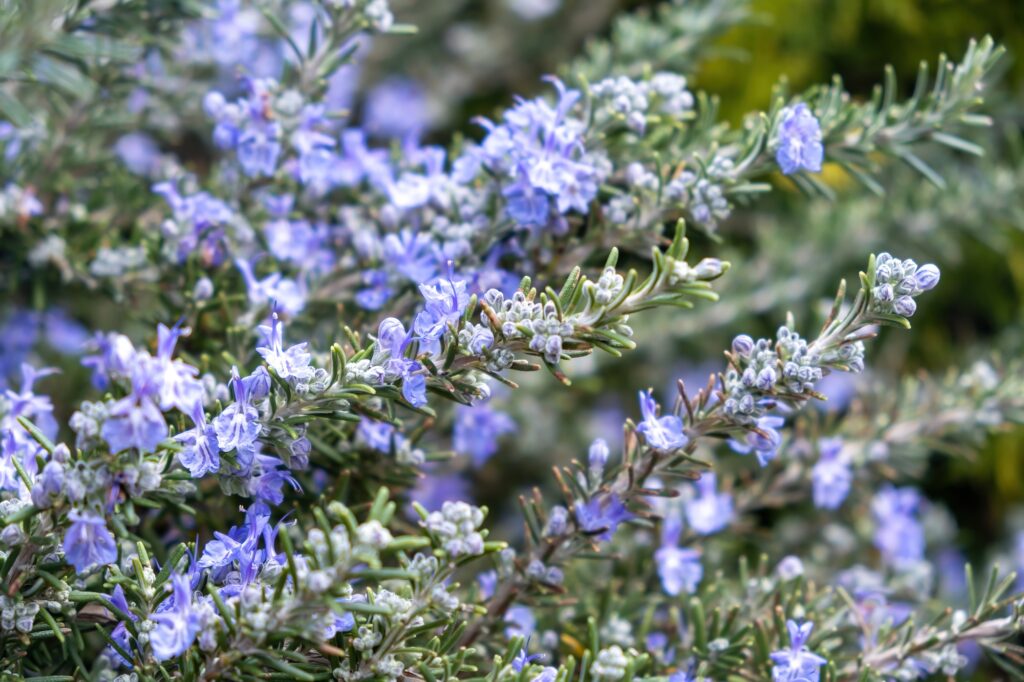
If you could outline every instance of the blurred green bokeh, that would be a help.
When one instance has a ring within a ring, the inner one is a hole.
[[[724,112],[734,118],[749,110],[763,107],[776,80],[785,75],[796,90],[827,79],[839,72],[852,92],[866,94],[879,81],[885,64],[893,64],[906,90],[922,59],[931,60],[940,52],[956,58],[968,39],[989,34],[1009,49],[1008,72],[1003,85],[1018,93],[1024,82],[1024,4],[1018,0],[754,0],[752,7],[769,26],[749,25],[732,30],[721,43],[748,54],[742,62],[721,59],[708,63],[700,72],[699,85],[719,93],[722,99]]]

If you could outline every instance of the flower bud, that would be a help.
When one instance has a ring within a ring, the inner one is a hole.
[[[719,277],[724,272],[725,267],[722,261],[716,258],[704,258],[694,267],[694,271],[698,279],[703,280],[713,279]]]
[[[70,455],[71,455],[69,447],[64,443],[60,443],[55,446],[51,456],[52,461],[62,464],[67,463],[70,459]]]
[[[604,439],[599,438],[594,440],[590,446],[588,453],[588,464],[591,469],[599,472],[603,470],[607,462],[610,453],[608,445]]]
[[[937,266],[933,264],[925,264],[918,269],[915,275],[915,280],[918,288],[924,291],[930,290],[938,284],[940,279],[940,272]]]
[[[214,286],[212,282],[209,278],[204,276],[197,281],[193,290],[193,296],[196,301],[204,301],[209,299],[213,296],[214,290]]]
[[[735,337],[732,343],[732,348],[733,352],[741,356],[749,356],[754,347],[754,340],[746,334]]]
[[[912,317],[916,311],[916,303],[911,296],[901,296],[893,302],[893,308],[896,313],[904,317]]]

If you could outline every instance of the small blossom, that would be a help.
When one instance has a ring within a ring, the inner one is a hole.
[[[611,493],[594,496],[587,503],[579,500],[574,505],[575,516],[581,530],[593,535],[598,540],[607,541],[611,539],[619,524],[632,518],[633,514],[629,511],[617,495]]]
[[[505,630],[506,637],[510,639],[513,637],[521,637],[528,638],[532,636],[536,629],[536,619],[531,609],[523,605],[514,605],[506,611],[505,620],[506,625]]]
[[[244,379],[239,376],[237,369],[233,369],[232,384],[236,400],[212,421],[217,438],[218,447],[225,453],[236,448],[240,450],[250,448],[258,436],[262,428],[259,422],[259,412],[251,404],[259,377],[255,374]]]
[[[313,374],[314,369],[310,366],[311,356],[306,349],[307,343],[302,343],[291,346],[286,350],[283,346],[283,324],[275,310],[272,314],[271,326],[260,326],[259,330],[264,337],[264,344],[258,347],[257,351],[280,378],[302,380],[309,379]]]
[[[591,444],[588,450],[588,467],[599,476],[604,469],[610,455],[610,451],[607,442],[601,438],[597,438]]]
[[[695,483],[697,494],[686,505],[686,519],[690,526],[697,532],[703,535],[713,534],[725,528],[733,519],[733,504],[731,495],[727,493],[717,493],[716,488],[716,476],[712,473],[706,473]]]
[[[480,466],[498,451],[498,438],[516,431],[516,424],[506,413],[494,410],[483,404],[474,406],[459,406],[456,411],[456,415],[453,438],[453,444],[456,451],[470,456],[475,466]]]
[[[183,444],[183,448],[177,455],[178,459],[194,478],[201,478],[207,474],[216,472],[220,466],[219,449],[216,430],[212,425],[207,422],[201,403],[197,403],[192,409],[191,416],[194,424],[193,428],[175,436],[175,440]]]
[[[159,387],[160,407],[164,410],[177,409],[183,412],[188,412],[194,404],[202,400],[203,390],[201,384],[196,378],[199,373],[197,369],[179,360],[171,359],[178,339],[189,334],[191,330],[177,326],[169,328],[161,323],[158,327],[158,352],[151,371],[156,374],[155,380]]]
[[[654,400],[651,389],[646,392],[640,392],[639,397],[643,420],[637,427],[637,432],[643,436],[650,447],[660,450],[673,450],[685,447],[689,440],[685,434],[683,422],[678,416],[670,415],[657,416],[657,404]]]
[[[63,548],[67,561],[73,565],[79,574],[95,566],[103,566],[113,563],[117,560],[117,547],[114,537],[107,528],[105,520],[99,515],[89,512],[79,512],[73,511],[68,515],[72,522],[65,534]]]
[[[112,451],[117,452],[133,447],[144,453],[153,452],[168,435],[167,424],[156,402],[160,392],[160,361],[145,355],[138,355],[131,370],[132,392],[126,397],[112,404],[109,409],[108,418],[102,427],[101,434],[110,446]]]
[[[820,453],[819,460],[811,470],[813,497],[815,506],[822,509],[836,509],[842,504],[849,492],[852,482],[852,474],[850,470],[849,463],[842,455],[843,442],[837,438],[830,438],[821,440],[819,445]]]
[[[382,453],[391,453],[393,438],[400,442],[403,438],[390,423],[372,420],[364,417],[360,421],[357,431],[358,435],[369,447]]]
[[[820,668],[829,661],[807,650],[806,643],[814,624],[808,621],[800,624],[790,619],[786,624],[790,639],[790,648],[771,653],[771,658],[774,664],[772,672],[773,682],[817,682],[820,678]]]
[[[791,555],[783,558],[776,567],[776,571],[780,578],[785,581],[792,580],[800,576],[804,575],[804,567],[802,561],[796,556]]]
[[[756,454],[759,464],[763,467],[775,458],[782,441],[782,437],[778,429],[782,427],[785,419],[775,416],[762,416],[756,422],[756,430],[748,430],[743,443],[730,438],[728,443],[731,449],[740,454],[748,454],[752,452]]]
[[[666,594],[677,596],[682,593],[691,594],[695,592],[703,576],[703,568],[700,561],[700,553],[696,550],[680,548],[673,546],[661,546],[655,553],[654,557],[661,583]]]
[[[150,642],[155,660],[164,661],[182,654],[190,647],[198,632],[198,618],[192,602],[192,592],[188,579],[180,574],[174,574],[171,581],[173,588],[172,596],[161,603],[156,613],[149,617],[157,626],[150,632]]]
[[[776,160],[783,173],[789,175],[804,170],[814,172],[821,172],[824,152],[820,124],[806,104],[800,103],[794,106],[785,108],[780,115],[779,137]]]
[[[876,522],[875,543],[887,562],[898,568],[906,568],[921,560],[924,556],[925,544],[924,529],[917,515],[920,504],[920,494],[914,488],[895,488],[887,485],[877,493],[871,505],[872,512]]]

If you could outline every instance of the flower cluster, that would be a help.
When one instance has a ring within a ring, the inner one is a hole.
[[[882,253],[877,258],[874,276],[875,284],[872,294],[876,309],[883,313],[892,313],[904,317],[912,317],[916,311],[917,305],[914,299],[922,293],[933,288],[938,284],[940,277],[939,269],[933,263],[919,266],[911,259],[898,260],[887,253]]]

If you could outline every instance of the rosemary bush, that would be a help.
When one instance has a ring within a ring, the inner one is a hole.
[[[4,296],[0,318],[0,674],[5,679],[88,680],[625,680],[899,680],[1004,674],[1023,677],[1024,533],[1002,539],[973,570],[956,544],[953,515],[919,488],[936,456],[970,461],[992,434],[1024,421],[1020,328],[1012,324],[938,374],[904,372],[892,351],[873,369],[876,352],[899,345],[952,280],[920,254],[955,263],[963,233],[998,249],[1022,227],[1023,156],[1011,127],[991,125],[1016,109],[1002,94],[989,103],[1004,50],[983,36],[956,55],[923,62],[906,96],[890,68],[868,96],[849,94],[839,78],[798,92],[781,82],[764,107],[730,126],[713,95],[690,84],[721,34],[754,16],[745,0],[681,0],[612,19],[609,29],[525,95],[464,125],[451,123],[496,62],[469,60],[438,104],[408,79],[361,83],[382,40],[396,51],[417,32],[387,0],[33,1],[0,3],[0,219]],[[501,5],[522,26],[559,9],[557,0],[508,0]],[[431,31],[460,12],[440,5],[419,11]],[[732,341],[711,353],[701,343],[723,327]],[[443,140],[439,120],[464,130]]]

